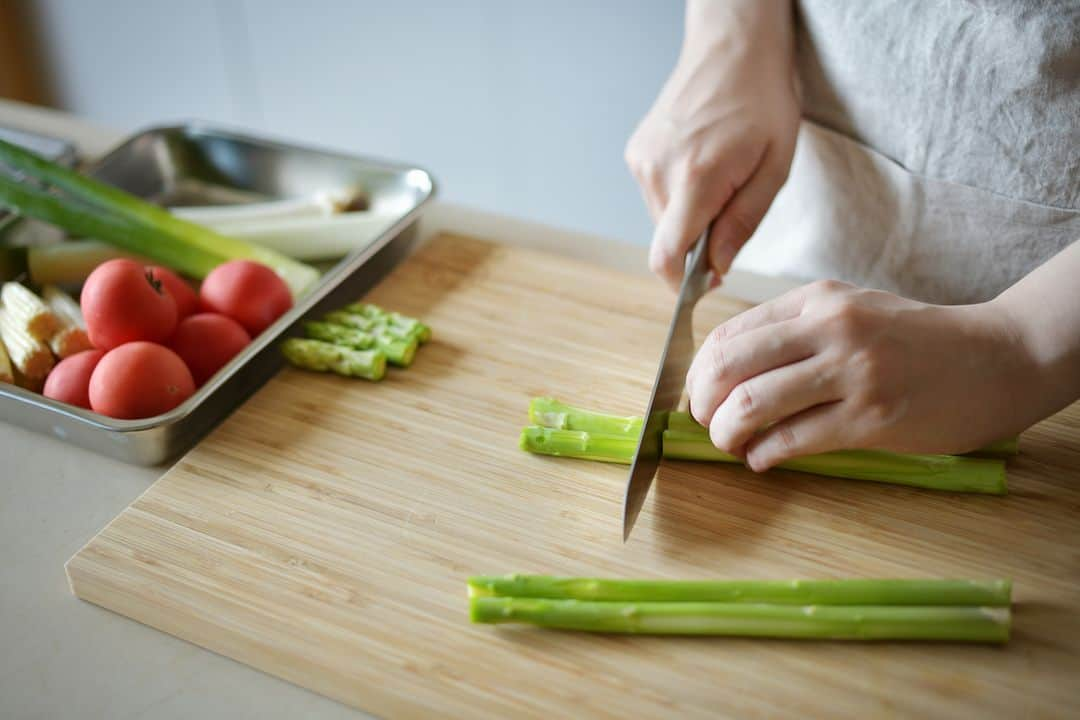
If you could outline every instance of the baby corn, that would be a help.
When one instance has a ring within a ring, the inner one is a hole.
[[[63,359],[82,351],[92,349],[92,345],[87,334],[84,320],[79,305],[71,297],[55,286],[47,286],[43,289],[42,296],[46,304],[58,319],[59,327],[48,344],[58,358]]]
[[[50,308],[32,292],[18,282],[6,282],[0,291],[0,296],[5,312],[9,317],[9,322],[22,329],[34,339],[44,342],[50,340],[59,327],[59,320]],[[8,347],[14,357],[14,348]]]
[[[10,383],[14,383],[14,378],[11,363],[5,347],[2,341],[0,341],[0,382]]]
[[[0,310],[0,339],[6,347],[12,364],[30,381],[42,380],[54,366],[54,358],[48,347],[29,333],[25,325],[14,316],[6,303],[4,308]]]

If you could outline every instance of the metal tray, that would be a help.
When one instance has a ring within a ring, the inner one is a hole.
[[[322,313],[357,299],[410,253],[417,240],[416,222],[424,205],[435,195],[432,176],[419,167],[371,158],[352,156],[260,138],[196,122],[174,126],[153,128],[132,137],[87,170],[89,174],[152,201],[173,204],[212,204],[240,198],[273,198],[295,196],[321,190],[362,190],[370,209],[394,215],[398,219],[370,243],[355,250],[326,270],[318,284],[182,405],[165,414],[141,420],[117,420],[57,402],[12,385],[0,384],[0,419],[127,462],[142,465],[157,465],[188,449],[281,368],[282,359],[277,347],[281,337],[297,333],[298,321],[310,314]]]

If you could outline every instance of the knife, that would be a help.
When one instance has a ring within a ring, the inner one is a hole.
[[[694,352],[692,325],[693,308],[708,288],[707,244],[712,228],[711,221],[686,257],[684,274],[667,338],[660,357],[659,368],[646,412],[638,445],[630,471],[623,502],[623,541],[627,540],[646,498],[660,463],[662,433],[666,425],[669,413],[677,408]]]

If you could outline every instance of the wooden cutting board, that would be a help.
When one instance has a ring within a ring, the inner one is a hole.
[[[1025,433],[1006,497],[964,496],[780,472],[760,476],[738,467],[682,463],[664,468],[628,545],[621,542],[619,517],[626,467],[527,455],[515,443],[531,396],[545,394],[620,413],[642,412],[672,301],[660,284],[554,256],[445,235],[425,247],[372,292],[369,299],[430,321],[437,339],[421,349],[415,366],[375,384],[289,370],[277,376],[77,554],[66,567],[77,596],[321,693],[382,716],[509,717],[901,716],[1056,717],[1080,714],[1080,407],[1075,406]],[[686,578],[904,576],[1014,577],[1015,637],[1007,647],[602,636],[468,624],[464,582],[468,575],[516,571],[591,576]],[[744,306],[714,294],[698,309],[697,335]]]

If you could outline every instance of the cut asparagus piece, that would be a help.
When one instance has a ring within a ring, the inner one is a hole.
[[[668,635],[713,635],[813,639],[878,640],[920,640],[1004,643],[1009,639],[1012,612],[1006,607],[955,606],[909,606],[853,605],[844,606],[693,602],[603,602],[502,597],[472,597],[470,601],[470,619],[477,623],[525,623],[543,627],[595,632]]]
[[[672,411],[669,415],[666,429],[689,432],[698,432],[707,433],[707,429],[700,425],[688,412],[678,411]]]
[[[362,316],[388,326],[415,338],[422,344],[430,341],[432,333],[431,328],[417,319],[406,316],[396,312],[388,311],[374,304],[361,302],[357,302],[346,306],[345,311]]]
[[[0,340],[5,345],[12,364],[33,384],[43,379],[54,366],[54,358],[48,347],[36,338],[30,335],[26,328],[25,324],[14,319],[8,308],[0,309]]]
[[[1005,463],[997,459],[960,456],[919,454],[902,454],[873,450],[844,450],[790,459],[777,465],[781,468],[834,477],[891,483],[938,490],[1005,495],[1007,489]],[[741,459],[715,448],[704,433],[667,431],[663,435],[663,456],[669,459],[742,463]]]
[[[60,327],[50,340],[49,345],[54,354],[62,360],[79,352],[93,348],[87,333],[84,319],[79,306],[72,298],[55,286],[46,286],[42,293],[42,298],[58,319]]]
[[[400,339],[381,332],[377,328],[371,333],[354,328],[329,322],[310,321],[304,324],[305,334],[310,338],[332,343],[356,349],[365,350],[375,347],[384,352],[389,362],[400,367],[408,367],[413,362],[418,345],[415,339]]]
[[[621,417],[570,406],[550,398],[534,398],[530,406],[530,419],[532,423],[549,427],[616,434],[615,429],[622,423],[627,423],[629,428],[628,432],[636,436],[640,433],[640,418],[632,417]],[[673,411],[668,414],[667,424],[665,429],[682,433],[694,433],[703,438],[708,439],[708,430],[702,426],[687,412]],[[1011,438],[989,444],[983,448],[966,454],[978,457],[1010,457],[1018,453],[1018,438]],[[533,413],[532,403],[540,403],[540,407],[556,407],[557,411],[548,416]],[[701,459],[718,460],[718,456]],[[559,424],[565,417],[566,426]],[[723,454],[727,459],[733,456]],[[549,418],[552,422],[545,422]]]
[[[1012,580],[894,579],[783,580],[626,580],[518,574],[499,576],[483,576],[468,578],[469,597],[509,597],[611,601],[758,603],[798,605],[917,605],[948,606],[1010,606]]]
[[[575,430],[596,433],[619,435],[624,434],[637,436],[641,433],[642,422],[640,417],[622,417],[595,412],[571,406],[550,397],[536,397],[531,400],[529,407],[529,419],[532,424],[545,427],[564,430]]]
[[[32,337],[46,343],[59,328],[60,322],[52,310],[35,294],[18,282],[5,282],[0,291],[0,301],[9,317],[9,321],[22,328]]]
[[[637,443],[637,438],[623,435],[607,435],[570,430],[561,430],[536,426],[527,426],[522,430],[518,444],[522,449],[533,453],[614,463],[627,464],[631,462]]]
[[[13,369],[5,345],[0,337],[0,382],[9,383],[14,383]]]
[[[384,378],[386,367],[386,355],[379,350],[355,350],[319,340],[309,339],[289,338],[282,343],[282,351],[288,361],[295,366],[305,369],[322,372],[331,372],[348,377],[357,377],[376,381]]]
[[[375,329],[377,323],[375,320],[344,310],[335,310],[325,315],[323,319],[325,322],[343,326],[366,332],[370,332]]]

